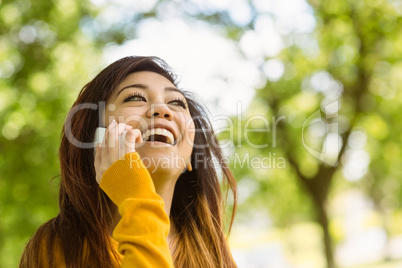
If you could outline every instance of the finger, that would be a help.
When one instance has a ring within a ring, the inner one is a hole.
[[[141,144],[143,143],[142,134],[140,130],[138,129],[133,129],[129,131],[127,131],[125,139],[125,147],[126,153],[133,152],[135,152],[135,149],[137,144]]]
[[[114,119],[109,125],[106,130],[104,136],[103,142],[102,143],[102,147],[107,147],[109,146],[105,146],[108,145],[109,139],[109,132],[115,128],[117,124],[117,123]]]
[[[120,125],[116,122],[114,123],[112,122],[107,129],[105,134],[104,147],[99,151],[100,157],[99,155],[100,160],[99,171],[100,176],[97,176],[97,180],[100,180],[103,173],[115,162],[119,159],[119,144],[116,140],[116,136],[118,139],[118,133],[124,131],[124,126]]]
[[[138,129],[133,129],[129,131],[128,131],[126,135],[127,142],[128,141],[132,143],[143,143],[142,134],[140,130]]]
[[[115,127],[111,128],[109,134],[108,152],[110,156],[110,157],[113,161],[117,161],[119,159],[125,154],[124,139],[124,134],[127,130],[127,125],[123,123],[118,123]]]
[[[118,123],[115,121],[111,123],[111,124],[107,130],[105,135],[107,140],[106,143],[107,146],[106,147],[110,148],[114,148],[118,147],[119,143],[118,144],[119,137],[125,130],[127,125],[122,123]]]

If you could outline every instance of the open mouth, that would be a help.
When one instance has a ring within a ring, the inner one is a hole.
[[[144,133],[142,137],[144,142],[160,142],[172,145],[175,145],[175,141],[174,136],[169,130],[161,128],[155,128],[148,130]]]

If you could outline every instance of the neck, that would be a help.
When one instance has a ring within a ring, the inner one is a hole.
[[[153,174],[152,176],[155,187],[156,193],[163,199],[165,211],[169,218],[170,214],[170,211],[172,203],[175,186],[177,179],[172,179],[171,176],[157,176],[160,174]]]
[[[166,174],[154,173],[151,175],[153,180],[156,192],[163,200],[164,202],[164,208],[168,218],[170,217],[170,213],[173,197],[175,187],[178,177],[178,175],[176,179],[172,179],[172,175],[170,174]],[[168,243],[170,244],[172,240],[173,230],[170,230],[169,234],[167,238]]]

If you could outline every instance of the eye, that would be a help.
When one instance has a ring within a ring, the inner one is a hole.
[[[145,97],[142,93],[138,92],[134,92],[136,93],[133,93],[126,97],[123,102],[138,101],[148,102],[147,101]]]
[[[174,100],[169,102],[168,104],[174,105],[176,106],[180,106],[184,109],[188,108],[187,107],[187,103],[183,100],[179,98],[178,98]]]

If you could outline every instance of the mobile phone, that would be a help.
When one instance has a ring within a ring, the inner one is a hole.
[[[102,143],[103,141],[106,130],[106,128],[102,127],[98,127],[95,132],[94,142],[95,144],[98,143]]]

